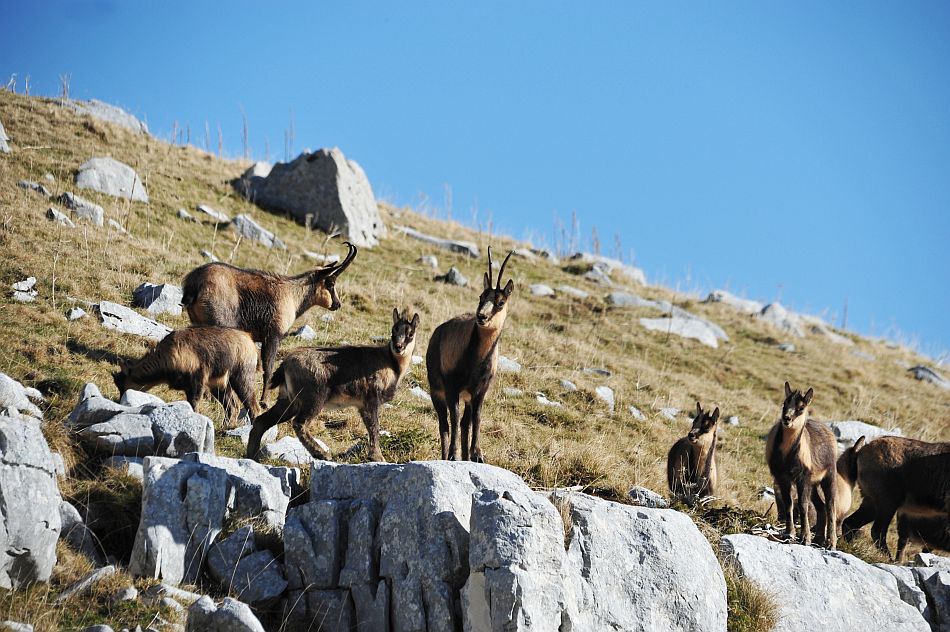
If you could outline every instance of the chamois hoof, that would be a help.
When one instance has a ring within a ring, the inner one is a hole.
[[[472,462],[477,463],[485,463],[484,457],[480,454],[479,454],[472,456]]]

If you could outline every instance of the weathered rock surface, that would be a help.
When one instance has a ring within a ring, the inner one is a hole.
[[[570,260],[591,264],[604,272],[610,277],[618,276],[641,285],[646,285],[646,280],[644,272],[640,269],[633,266],[628,265],[617,259],[589,253],[580,252],[570,257]]]
[[[230,216],[207,205],[201,204],[196,207],[197,212],[208,217],[216,223],[229,223],[231,220]]]
[[[839,451],[843,451],[853,446],[856,441],[863,435],[867,443],[879,437],[888,436],[903,436],[899,428],[886,429],[859,421],[853,420],[839,421],[828,422],[829,426],[834,433],[837,439]]]
[[[431,403],[431,397],[429,393],[424,390],[421,386],[416,385],[409,389],[410,394],[417,398]]]
[[[14,589],[36,582],[48,582],[56,559],[56,545],[61,529],[60,506],[62,500],[57,482],[57,470],[61,461],[50,451],[37,419],[21,415],[14,410],[7,409],[0,417],[0,511],[0,588]]]
[[[665,332],[688,338],[697,340],[704,344],[713,348],[718,348],[718,340],[714,332],[706,323],[699,319],[685,318],[675,316],[671,318],[640,318],[639,321],[642,326],[651,331]]]
[[[668,502],[664,497],[649,489],[637,486],[629,490],[628,495],[633,505],[659,509],[664,509],[668,507]]]
[[[156,341],[160,341],[173,330],[158,322],[142,316],[130,308],[107,301],[103,301],[98,304],[97,308],[103,326],[107,328],[130,334],[146,337]]]
[[[775,543],[758,536],[736,534],[723,537],[721,544],[722,552],[735,561],[741,574],[761,588],[771,593],[779,608],[779,621],[775,632],[821,629],[829,631],[878,630],[898,631],[909,630],[925,632],[931,628],[917,609],[903,601],[895,577],[848,554],[836,551],[828,551],[799,545]]]
[[[242,214],[235,217],[230,224],[231,228],[239,235],[246,239],[260,243],[269,248],[286,249],[286,244],[275,236],[273,232],[267,230],[260,225],[247,215]]]
[[[920,584],[922,580],[918,574],[918,569],[910,567],[887,564],[874,564],[874,566],[893,575],[897,583],[899,595],[903,601],[913,607],[933,626],[934,620],[934,614],[927,600],[927,595]]]
[[[272,443],[268,443],[262,446],[261,451],[262,459],[276,459],[294,465],[307,465],[314,461],[313,457],[300,441],[295,437],[287,435],[279,440]],[[316,440],[325,450],[327,456],[329,459],[330,452],[329,448],[317,438]]]
[[[182,304],[183,292],[181,288],[170,284],[153,284],[149,282],[144,282],[133,291],[133,306],[144,308],[152,314],[168,313],[176,316],[182,314]]]
[[[124,127],[136,133],[149,133],[147,125],[125,110],[117,106],[94,99],[86,101],[80,100],[60,100],[59,103],[81,114],[85,114],[110,123]]]
[[[249,440],[249,435],[252,429],[252,424],[248,424],[229,430],[224,433],[228,436],[238,437],[246,448]],[[262,443],[267,444],[277,441],[278,429],[278,426],[273,426],[266,431],[262,437]]]
[[[749,314],[758,314],[763,310],[764,305],[758,301],[740,298],[724,290],[715,290],[706,297],[704,302],[711,303],[716,302],[720,302],[733,308],[741,312]]]
[[[358,163],[347,159],[337,147],[302,154],[290,163],[276,163],[264,178],[239,182],[236,187],[243,193],[249,193],[249,199],[264,208],[289,213],[299,221],[305,222],[328,233],[340,233],[344,239],[359,247],[373,247],[387,234],[368,179]]]
[[[533,284],[529,286],[529,291],[533,296],[544,297],[549,297],[555,295],[554,289],[547,285],[543,284]]]
[[[437,246],[437,247],[468,256],[472,258],[477,258],[481,255],[478,246],[472,242],[453,240],[441,238],[426,234],[406,226],[396,226],[397,230],[414,239]]]
[[[249,199],[253,199],[254,191],[262,184],[264,180],[270,173],[273,168],[273,164],[265,161],[259,161],[252,164],[234,184],[240,194]]]
[[[61,592],[54,603],[59,603],[75,596],[80,596],[88,592],[94,588],[96,584],[115,574],[115,567],[111,565],[96,569]]]
[[[108,467],[116,469],[129,475],[141,482],[144,480],[144,457],[136,457],[114,456],[103,461],[103,467]]]
[[[78,510],[70,502],[63,501],[59,509],[61,524],[60,538],[75,550],[87,556],[96,567],[106,566],[106,558],[95,535],[85,524]]]
[[[451,285],[463,287],[467,286],[469,282],[468,278],[463,275],[456,267],[452,266],[444,275],[435,276],[435,280]]]
[[[950,381],[934,370],[926,366],[918,365],[907,370],[911,372],[916,379],[931,383],[945,390],[950,389]]]
[[[95,383],[84,386],[79,402],[67,419],[67,424],[71,426],[85,443],[101,453],[112,456],[157,456],[180,457],[190,452],[214,453],[214,428],[210,419],[193,411],[186,401],[167,403],[147,403],[137,406],[125,406],[104,398]]]
[[[292,333],[292,335],[306,341],[314,340],[316,337],[316,331],[309,325],[305,325]]]
[[[209,596],[204,596],[189,607],[185,632],[264,632],[264,628],[248,605],[240,601],[230,598],[225,598],[221,606],[217,607]]]
[[[71,211],[76,219],[90,222],[98,226],[104,226],[104,209],[100,206],[82,197],[69,192],[64,192],[57,200]]]
[[[25,386],[4,373],[0,373],[0,410],[10,409],[42,420],[43,414],[34,402],[42,403],[46,400],[37,389]]]
[[[1,121],[0,122],[0,153],[10,153],[11,150],[8,143],[9,139]]]
[[[614,392],[610,387],[603,385],[595,387],[595,393],[596,397],[606,404],[610,413],[614,413],[615,403],[615,397]]]
[[[75,224],[70,218],[60,211],[53,207],[49,207],[46,213],[47,219],[61,224],[69,228],[75,228]]]
[[[130,167],[110,157],[92,157],[80,166],[75,181],[76,185],[80,188],[93,190],[110,196],[128,199],[135,201],[148,202],[148,194],[143,184],[134,170]]]
[[[799,338],[804,337],[804,333],[801,321],[797,315],[789,311],[778,302],[766,305],[759,314],[759,318],[784,332]]]
[[[274,603],[281,597],[288,585],[283,572],[283,566],[268,549],[260,550],[256,545],[253,528],[248,525],[237,530],[230,536],[214,544],[209,551],[208,562],[208,572],[227,591],[242,601],[256,607]]]
[[[522,365],[518,362],[506,356],[500,355],[499,354],[497,362],[497,371],[505,373],[520,373],[522,369]]]
[[[49,198],[51,195],[50,191],[43,185],[34,181],[24,180],[19,180],[16,185],[23,189],[34,191]]]

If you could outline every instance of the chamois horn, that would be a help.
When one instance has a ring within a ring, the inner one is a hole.
[[[501,290],[502,285],[504,270],[508,261],[513,253],[513,251],[510,251],[504,260],[501,266],[498,277],[497,285],[497,289]]]
[[[336,276],[340,274],[348,267],[355,257],[358,251],[356,247],[347,241],[343,243],[348,247],[348,253],[343,260],[332,269],[331,276]]]

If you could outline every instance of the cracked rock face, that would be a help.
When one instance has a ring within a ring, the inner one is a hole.
[[[56,544],[61,529],[60,506],[62,500],[57,483],[58,459],[50,450],[41,430],[39,421],[8,409],[7,414],[0,414],[0,588],[15,589],[31,583],[48,581],[56,559]]]

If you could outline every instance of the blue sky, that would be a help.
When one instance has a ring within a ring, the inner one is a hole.
[[[787,3],[345,2],[0,2],[7,27],[0,41],[0,78],[17,72],[20,91],[28,74],[33,94],[58,94],[60,74],[70,74],[71,96],[111,101],[146,119],[155,134],[168,138],[174,125],[191,128],[192,142],[203,147],[206,120],[215,146],[220,124],[228,154],[241,155],[241,111],[246,111],[252,156],[284,159],[284,135],[293,120],[294,152],[335,144],[364,167],[378,196],[399,204],[424,205],[444,214],[449,189],[453,218],[553,245],[556,221],[567,224],[576,211],[585,241],[595,227],[608,255],[618,235],[625,257],[645,269],[649,279],[690,291],[721,287],[767,301],[779,298],[793,309],[839,317],[847,300],[849,329],[916,340],[932,355],[949,349],[950,277],[950,2]]]

